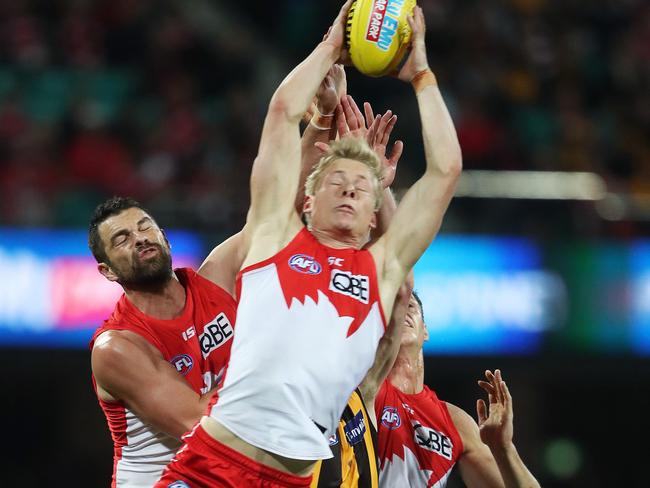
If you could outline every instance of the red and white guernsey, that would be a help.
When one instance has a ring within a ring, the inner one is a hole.
[[[463,452],[462,441],[448,411],[446,403],[438,399],[437,395],[425,385],[422,392],[415,394],[404,394],[387,380],[383,384],[376,398],[375,407],[378,423],[379,484],[383,487],[425,487],[444,488],[454,465]]]
[[[172,320],[159,320],[143,314],[123,295],[116,305],[113,313],[95,333],[90,344],[91,349],[97,337],[107,330],[128,330],[140,335],[158,349],[165,359],[171,363],[197,393],[204,394],[214,387],[222,379],[230,354],[236,310],[235,301],[227,292],[189,268],[175,269],[176,275],[186,291],[186,303],[181,316]],[[122,403],[111,403],[99,400],[100,405],[106,416],[114,444],[113,488],[151,488],[160,477],[164,468],[174,456],[181,443],[145,423]]]
[[[240,438],[257,447],[291,459],[313,460],[333,457],[327,440],[336,431],[340,417],[353,390],[358,386],[373,362],[378,342],[386,329],[378,291],[375,262],[368,250],[334,249],[319,243],[309,231],[302,229],[287,246],[271,258],[243,269],[238,276],[238,296],[237,329],[233,343],[231,361],[217,402],[212,409],[210,415]]]

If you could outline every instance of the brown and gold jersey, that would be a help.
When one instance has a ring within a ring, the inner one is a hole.
[[[352,393],[341,418],[336,432],[330,439],[330,446],[334,457],[318,462],[314,471],[311,488],[378,488],[378,467],[375,447],[376,443],[376,431],[370,419],[358,389]]]

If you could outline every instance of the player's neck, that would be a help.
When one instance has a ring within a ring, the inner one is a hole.
[[[146,315],[157,319],[166,320],[171,320],[181,315],[184,309],[186,297],[185,289],[179,281],[175,273],[171,273],[173,277],[159,287],[149,288],[134,288],[124,287],[125,294],[137,309]]]
[[[326,230],[310,227],[309,230],[320,243],[326,246],[337,249],[344,249],[348,248],[361,249],[368,242],[368,235],[357,236],[350,233],[345,233],[335,230]]]
[[[389,375],[389,380],[393,386],[397,388],[402,392],[408,394],[415,394],[420,393],[423,389],[424,381],[424,364],[422,350],[416,351],[411,351],[407,350],[400,350],[393,367]]]

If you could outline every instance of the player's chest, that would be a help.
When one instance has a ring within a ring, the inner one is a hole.
[[[200,313],[193,314],[192,319],[180,324],[166,334],[168,339],[166,346],[169,363],[183,376],[191,383],[195,380],[203,383],[202,377],[205,373],[218,371],[225,366],[229,358],[231,345],[234,333],[233,313],[218,308],[214,308]]]
[[[457,455],[454,437],[450,430],[448,425],[438,408],[429,408],[423,409],[403,401],[397,400],[383,408],[380,418],[380,435],[396,446],[406,446],[428,465],[432,463],[438,465],[453,462]]]
[[[339,256],[319,250],[312,251],[296,252],[291,254],[281,262],[276,263],[281,284],[287,298],[310,296],[316,299],[319,292],[327,296],[332,303],[349,308],[363,310],[369,308],[375,299],[375,291],[376,287],[374,271],[366,259],[355,258],[355,254]]]

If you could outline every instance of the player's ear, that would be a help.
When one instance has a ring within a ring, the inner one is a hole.
[[[108,280],[114,282],[118,281],[118,277],[117,276],[113,271],[107,263],[101,262],[102,263],[98,263],[97,268],[100,273],[101,274]]]
[[[303,213],[306,214],[310,215],[313,207],[313,196],[309,195],[304,196],[303,207]]]
[[[161,228],[161,232],[167,245],[170,250],[172,249],[171,243],[169,241],[166,234],[165,230]]]
[[[370,227],[371,229],[375,229],[377,226],[377,212],[374,212],[372,215],[370,223]]]

